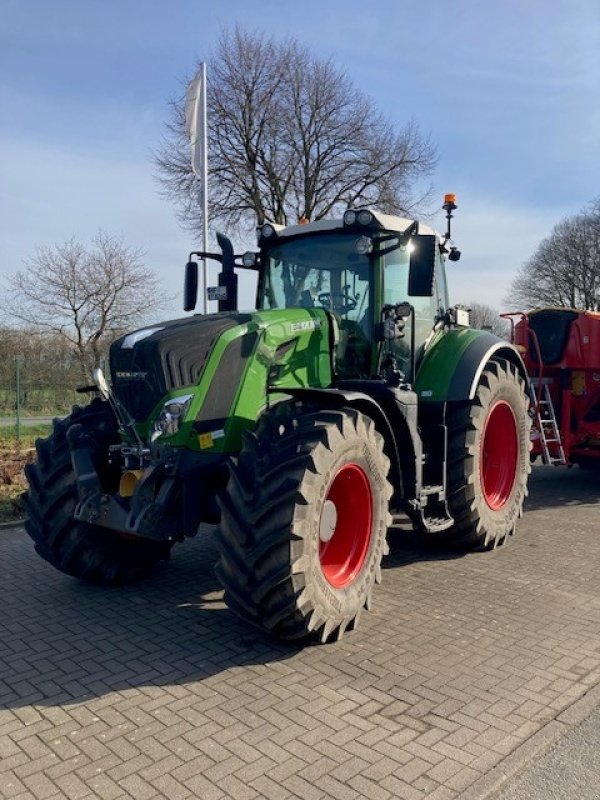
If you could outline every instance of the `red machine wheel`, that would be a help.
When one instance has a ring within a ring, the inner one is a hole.
[[[481,483],[485,500],[490,508],[495,511],[501,509],[509,500],[517,477],[519,454],[519,438],[515,416],[510,405],[505,401],[498,401],[490,410],[485,425],[482,441],[481,464]]]
[[[339,637],[348,629],[356,626],[362,607],[369,607],[374,584],[381,581],[381,558],[387,550],[386,533],[392,519],[388,509],[393,487],[388,481],[389,461],[383,450],[383,440],[371,419],[353,409],[301,411],[285,406],[263,417],[255,433],[246,436],[239,459],[231,464],[229,484],[220,499],[222,518],[217,534],[220,556],[216,571],[225,589],[225,600],[233,611],[281,639],[316,638],[322,642]]]
[[[335,588],[343,588],[353,581],[362,568],[369,549],[372,533],[372,511],[373,499],[369,480],[365,472],[358,464],[351,463],[343,466],[334,477],[326,496],[321,512],[319,527],[319,557],[322,571],[328,582]]]
[[[531,419],[528,413],[529,402],[523,381],[515,367],[507,361],[488,363],[483,371],[473,400],[467,403],[456,403],[448,408],[448,507],[456,523],[443,537],[481,548],[493,548],[505,542],[508,536],[514,532],[516,521],[522,514],[524,500],[527,494],[527,479],[531,468],[529,456]]]

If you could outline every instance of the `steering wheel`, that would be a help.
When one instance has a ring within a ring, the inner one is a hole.
[[[341,314],[346,314],[356,308],[357,304],[357,299],[352,296],[348,290],[344,290],[339,293],[323,292],[317,295],[318,302],[324,307]]]

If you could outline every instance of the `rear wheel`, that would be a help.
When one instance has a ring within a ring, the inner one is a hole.
[[[528,474],[531,470],[529,454],[531,421],[528,412],[528,401],[524,384],[515,367],[508,362],[489,362],[482,373],[474,399],[468,403],[451,405],[448,412],[448,505],[456,524],[448,531],[448,538],[482,548],[493,548],[505,542],[507,537],[514,532],[516,520],[521,516],[526,495]]]
[[[130,582],[147,573],[159,560],[168,558],[172,543],[153,542],[125,536],[106,528],[76,521],[72,518],[78,499],[77,486],[65,433],[71,425],[82,424],[92,436],[96,445],[95,466],[107,491],[116,491],[119,474],[108,464],[108,447],[119,440],[116,422],[108,404],[95,399],[90,405],[84,408],[75,407],[68,418],[55,421],[52,436],[36,441],[37,461],[24,469],[30,487],[23,497],[28,518],[25,524],[26,531],[34,541],[36,551],[46,560],[62,572],[83,580],[100,584],[122,584]]]
[[[237,614],[282,639],[318,638],[322,642],[341,637],[345,630],[355,627],[362,608],[370,605],[373,585],[381,580],[381,558],[387,550],[386,531],[392,520],[388,510],[392,490],[387,478],[389,462],[383,451],[383,441],[371,419],[349,408],[338,411],[306,411],[297,415],[287,406],[276,411],[275,418],[265,416],[254,434],[247,435],[237,461],[232,464],[230,481],[220,500],[222,515],[217,537],[220,551],[217,573],[224,587],[226,602]]]

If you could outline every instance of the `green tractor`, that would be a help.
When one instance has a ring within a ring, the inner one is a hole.
[[[362,608],[370,606],[373,586],[380,581],[387,532],[397,516],[407,517],[430,539],[488,549],[503,543],[514,531],[527,491],[530,439],[526,369],[516,348],[493,335],[468,328],[468,312],[448,303],[445,262],[461,255],[449,244],[454,195],[444,202],[449,226],[444,237],[421,223],[365,209],[348,209],[341,218],[285,227],[268,223],[258,227],[258,251],[235,257],[230,241],[219,234],[220,254],[192,253],[186,268],[185,311],[194,310],[198,287],[197,258],[214,258],[222,264],[218,286],[207,290],[219,303],[219,313],[189,316],[128,333],[110,346],[110,385],[99,370],[94,375],[95,400],[55,423],[51,437],[37,442],[37,462],[27,467],[26,528],[41,556],[67,575],[102,584],[123,584],[148,572],[177,542],[195,535],[201,523],[217,523],[219,559],[216,569],[231,610],[281,639],[328,641],[355,627]],[[237,268],[258,271],[256,310],[237,311]]]

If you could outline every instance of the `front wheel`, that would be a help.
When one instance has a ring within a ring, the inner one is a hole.
[[[529,402],[522,379],[513,365],[506,361],[488,363],[482,373],[474,399],[467,403],[453,404],[448,411],[448,505],[456,524],[448,531],[448,538],[476,547],[489,549],[505,542],[507,537],[514,532],[516,520],[522,515],[523,505],[527,492],[527,480],[531,469],[529,453],[531,420],[528,411]]]
[[[315,637],[323,643],[355,626],[363,606],[369,607],[373,585],[381,580],[381,558],[387,550],[386,533],[392,519],[388,510],[392,489],[387,477],[390,464],[383,451],[383,441],[372,420],[354,410],[294,412],[290,406],[262,419],[255,433],[247,435],[237,462],[232,463],[230,481],[220,500],[222,518],[217,537],[220,553],[216,571],[225,589],[225,601],[236,613],[279,638],[293,640]]]
[[[148,573],[162,559],[167,559],[172,545],[168,542],[157,542],[128,537],[110,529],[76,521],[74,513],[78,500],[77,484],[67,440],[67,432],[70,426],[76,424],[83,425],[95,442],[94,462],[107,491],[116,491],[120,474],[110,464],[108,458],[109,446],[119,441],[116,420],[107,402],[95,400],[84,408],[75,407],[71,415],[63,420],[55,420],[53,432],[48,438],[36,441],[37,460],[24,469],[30,487],[23,497],[27,516],[25,527],[39,555],[59,570],[83,581],[104,585],[129,583]]]

